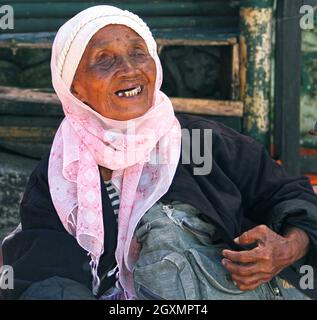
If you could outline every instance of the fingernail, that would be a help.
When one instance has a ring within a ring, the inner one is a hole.
[[[226,265],[226,261],[227,260],[223,259],[221,261],[223,265]]]
[[[239,243],[239,237],[236,237],[234,240],[234,242]]]

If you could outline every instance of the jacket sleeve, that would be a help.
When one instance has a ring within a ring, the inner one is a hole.
[[[213,153],[217,158],[220,163],[227,163],[228,165],[222,166],[240,190],[242,200],[242,204],[246,217],[257,224],[265,224],[282,235],[286,228],[290,226],[295,226],[305,231],[310,238],[310,250],[307,258],[312,263],[317,264],[317,197],[313,190],[308,178],[304,176],[291,176],[287,174],[283,167],[276,163],[270,156],[264,147],[253,139],[249,137],[222,128],[220,135],[216,135],[215,149]]]
[[[51,201],[45,170],[47,170],[47,159],[43,159],[31,175],[24,194],[20,207],[20,211],[22,230],[9,237],[2,243],[3,259],[4,265],[8,265],[13,267],[14,275],[14,289],[10,289],[2,290],[1,295],[6,299],[18,299],[27,289],[31,290],[28,294],[24,294],[24,298],[29,297],[36,298],[35,292],[39,293],[38,298],[41,298],[40,290],[34,290],[33,285],[51,288],[50,292],[55,292],[57,299],[66,290],[65,287],[71,281],[76,283],[84,288],[91,289],[91,275],[89,263],[89,258],[84,250],[78,244],[75,238],[68,234],[61,223]],[[55,280],[47,282],[47,278]],[[55,276],[60,280],[57,282]],[[60,284],[64,281],[63,285]]]

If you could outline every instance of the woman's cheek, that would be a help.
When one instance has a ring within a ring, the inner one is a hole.
[[[156,65],[153,59],[148,63],[147,67],[148,69],[148,71],[150,75],[151,82],[155,83],[156,75]]]

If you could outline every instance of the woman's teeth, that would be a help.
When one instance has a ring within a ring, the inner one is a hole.
[[[140,94],[142,90],[141,86],[138,86],[138,87],[128,90],[126,90],[118,91],[117,94],[119,97],[132,97],[136,96]]]

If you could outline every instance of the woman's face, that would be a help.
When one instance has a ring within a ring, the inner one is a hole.
[[[121,25],[108,25],[97,32],[89,42],[86,48],[76,72],[71,88],[72,93],[80,100],[88,105],[102,116],[116,120],[127,120],[136,118],[142,115],[152,106],[156,75],[156,65],[149,53],[145,42],[138,34],[128,27]]]

